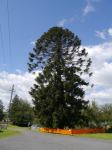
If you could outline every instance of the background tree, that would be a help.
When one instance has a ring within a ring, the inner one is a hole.
[[[1,122],[4,117],[4,115],[3,111],[4,107],[2,101],[0,99],[0,120]]]
[[[99,105],[95,102],[97,101],[93,101],[90,103],[89,104],[86,110],[82,110],[84,111],[82,112],[86,118],[85,122],[83,121],[82,125],[86,126],[87,127],[103,127],[112,126],[112,104],[109,104]]]
[[[22,126],[27,126],[28,124],[28,122],[32,122],[33,118],[33,113],[32,108],[28,102],[20,98],[16,95],[12,101],[12,103],[10,109],[10,118],[11,122],[15,125]]]
[[[91,59],[87,57],[88,54],[85,49],[80,49],[81,42],[78,37],[73,33],[67,29],[64,29],[60,27],[52,27],[48,32],[43,34],[36,42],[34,49],[33,47],[33,52],[29,54],[29,71],[35,71],[41,68],[41,72],[42,71],[36,79],[36,83],[32,89],[30,93],[33,98],[33,102],[38,115],[39,121],[42,125],[46,127],[61,128],[67,127],[72,128],[79,124],[80,120],[84,119],[81,113],[81,110],[86,108],[88,101],[84,100],[85,91],[84,91],[83,87],[90,84],[84,80],[80,75],[86,74],[90,76],[93,74],[89,72],[91,63]]]
[[[97,101],[92,101],[88,106],[86,110],[86,114],[88,122],[87,121],[87,126],[90,127],[101,127],[102,126],[101,122],[102,124],[101,117],[102,114],[101,113],[100,106],[95,102]]]
[[[101,116],[99,117],[101,117],[101,121],[106,125],[111,125],[112,127],[112,104],[105,104],[100,107],[101,112]]]

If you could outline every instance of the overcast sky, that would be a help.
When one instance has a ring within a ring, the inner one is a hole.
[[[112,14],[112,0],[50,0],[8,0],[9,4],[7,8],[7,0],[0,0],[0,100],[1,98],[6,106],[9,102],[10,96],[10,89],[13,83],[15,86],[15,93],[31,102],[31,98],[28,92],[33,84],[34,82],[34,75],[28,73],[27,68],[28,57],[28,53],[32,50],[35,41],[46,31],[53,26],[61,26],[65,28],[69,28],[73,32],[78,35],[82,42],[82,46],[86,48],[92,60],[93,77],[91,78],[91,82],[95,85],[93,89],[88,89],[86,98],[93,100],[96,100],[98,104],[112,103]],[[10,41],[9,38],[9,31],[10,33]],[[9,27],[8,24],[8,18],[9,20]]]

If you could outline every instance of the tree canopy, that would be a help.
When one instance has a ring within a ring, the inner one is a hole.
[[[81,113],[82,109],[86,109],[88,101],[84,99],[85,92],[84,87],[89,85],[89,83],[81,77],[86,74],[86,75],[91,76],[92,74],[90,71],[91,60],[88,56],[88,54],[84,48],[82,49],[80,48],[81,44],[81,40],[73,33],[67,29],[63,29],[62,27],[53,27],[48,30],[48,32],[44,33],[36,42],[32,52],[29,55],[29,62],[28,64],[30,72],[34,72],[41,69],[41,73],[35,79],[36,83],[34,85],[31,89],[30,93],[32,97],[39,120],[40,124],[45,127],[60,128],[68,127],[73,128],[80,123],[80,121],[84,119],[84,117]]]
[[[87,115],[87,120],[86,124],[87,122],[86,126],[89,127],[108,127],[108,126],[112,127],[112,104],[107,104],[99,105],[95,102],[97,101],[91,101],[93,102],[89,103],[88,108],[82,113],[85,113],[86,117]]]
[[[0,99],[0,120],[1,122],[4,117],[4,115],[3,111],[4,107],[2,101]]]
[[[28,102],[20,98],[16,95],[13,99],[12,102],[10,109],[10,114],[9,116],[11,121],[14,125],[23,126],[27,126],[28,124],[28,122],[32,122],[33,118],[33,113],[32,108]]]

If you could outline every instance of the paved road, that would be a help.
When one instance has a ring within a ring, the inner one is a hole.
[[[0,150],[111,150],[112,148],[112,141],[102,140],[91,139],[85,138],[78,138],[71,136],[56,135],[46,134],[42,134],[34,132],[27,131],[20,135],[16,136],[0,140]]]

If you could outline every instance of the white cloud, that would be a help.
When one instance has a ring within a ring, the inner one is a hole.
[[[90,99],[94,100],[99,104],[101,104],[112,103],[112,88],[108,89],[104,89],[103,91],[103,89],[100,91],[95,90],[91,90],[89,95],[86,96],[87,100],[88,99],[92,98]]]
[[[108,30],[108,33],[111,37],[112,35],[112,28],[111,26]]]
[[[106,32],[104,31],[96,31],[96,36],[102,39],[106,39]]]
[[[74,18],[72,17],[68,19],[63,19],[59,21],[57,25],[63,27],[65,26],[65,24],[73,23],[74,22]]]
[[[96,31],[96,36],[100,38],[105,40],[109,38],[112,38],[112,27],[110,27],[102,31]]]
[[[31,96],[29,94],[30,89],[34,82],[34,79],[36,75],[31,74],[27,72],[23,73],[20,74],[20,71],[19,74],[9,73],[4,71],[2,72],[0,72],[0,98],[3,102],[5,106],[8,106],[10,98],[10,91],[9,91],[14,83],[15,87],[15,91],[14,95],[16,94],[20,96],[20,97],[29,101],[30,103],[31,101]]]
[[[86,48],[89,54],[89,55],[92,59],[93,63],[92,62],[93,77],[91,79],[91,83],[95,84],[94,88],[90,90],[90,89],[86,92],[88,93],[86,97],[87,97],[93,100],[94,98],[99,104],[108,103],[112,103],[112,71],[112,42],[105,42],[105,43],[97,45],[91,46],[87,46]]]
[[[16,71],[18,74],[22,74],[22,71],[20,69],[16,69]]]
[[[100,0],[84,0],[86,1],[86,5],[83,10],[83,15],[85,16],[92,12],[96,11],[95,10],[94,4],[100,2]]]
[[[63,19],[59,21],[58,26],[62,26],[63,27],[67,21],[67,19]]]
[[[31,41],[30,44],[34,46],[35,45],[35,41]]]
[[[95,9],[91,3],[89,2],[88,2],[85,7],[83,11],[83,15],[85,16],[89,14],[91,12],[95,11]]]

